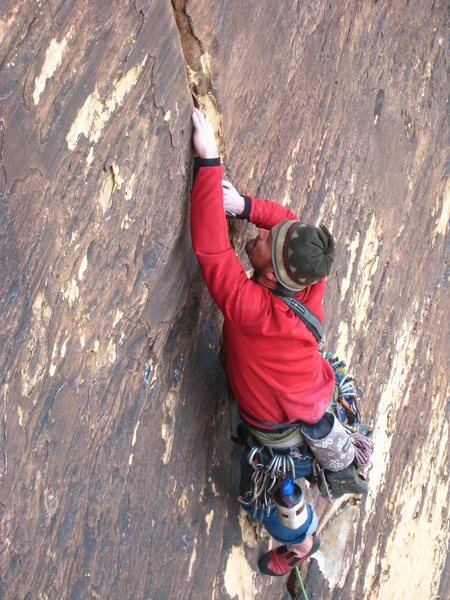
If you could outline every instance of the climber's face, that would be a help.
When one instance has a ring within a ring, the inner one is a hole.
[[[261,273],[269,267],[272,268],[272,231],[270,230],[260,228],[257,236],[246,243],[245,250],[252,266],[256,273]]]

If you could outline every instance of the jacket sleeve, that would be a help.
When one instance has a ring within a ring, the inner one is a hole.
[[[266,229],[270,229],[279,223],[288,220],[299,220],[297,216],[289,209],[275,202],[268,200],[257,199],[249,195],[250,207],[249,220],[257,226]]]
[[[223,193],[222,188],[223,166],[200,166],[197,172],[192,192],[191,213],[191,235],[193,248],[199,262],[205,283],[214,300],[225,316],[233,318],[233,312],[238,304],[236,299],[242,289],[249,281],[245,272],[230,243],[228,233],[228,226],[223,207]]]

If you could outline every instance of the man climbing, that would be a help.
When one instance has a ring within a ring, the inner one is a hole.
[[[274,202],[241,196],[230,183],[222,181],[223,172],[213,131],[202,112],[195,108],[192,117],[194,127],[193,142],[197,155],[195,165],[196,175],[192,193],[191,222],[192,243],[207,287],[224,316],[223,339],[228,379],[242,418],[247,428],[259,443],[276,446],[285,443],[290,448],[294,448],[295,478],[312,474],[313,457],[295,425],[287,428],[286,424],[302,422],[313,424],[320,421],[331,401],[335,384],[334,370],[318,351],[318,342],[311,332],[281,297],[295,297],[308,307],[321,322],[324,318],[323,302],[326,282],[334,257],[334,241],[327,228],[301,224],[290,210]],[[260,572],[271,575],[284,575],[311,555],[319,546],[314,534],[317,526],[317,518],[311,506],[305,505],[301,525],[294,530],[284,526],[274,508],[267,514],[260,511],[256,516],[281,546],[265,554],[259,561]],[[248,278],[230,243],[225,212],[250,221],[260,228],[257,236],[247,242],[245,249],[254,270],[253,278]],[[246,492],[245,464],[241,495]]]

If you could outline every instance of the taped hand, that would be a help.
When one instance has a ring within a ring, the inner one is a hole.
[[[243,212],[245,207],[245,203],[244,199],[229,181],[224,180],[222,181],[223,191],[223,195],[224,209],[227,214],[234,215],[239,215]]]

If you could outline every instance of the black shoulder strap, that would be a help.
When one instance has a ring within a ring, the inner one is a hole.
[[[310,331],[311,331],[320,345],[323,341],[323,328],[320,322],[313,312],[308,309],[306,305],[296,299],[297,298],[282,296],[279,296],[303,322]]]

